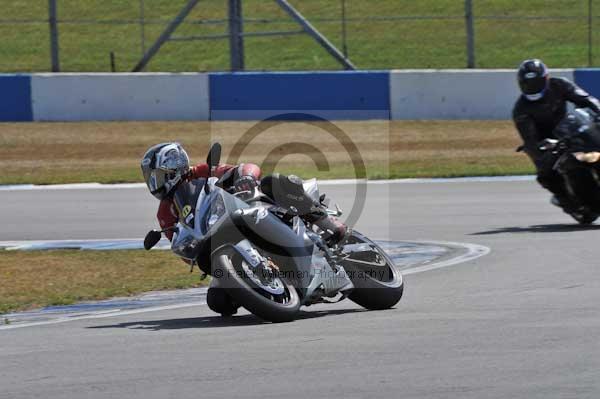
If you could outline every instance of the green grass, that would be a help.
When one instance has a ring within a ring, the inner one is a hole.
[[[154,290],[188,288],[205,284],[208,280],[201,281],[196,267],[194,274],[189,274],[189,266],[185,264],[169,251],[147,251],[139,250],[109,251],[88,251],[60,250],[58,251],[0,251],[0,314],[13,311],[53,305],[66,305],[85,300],[96,300],[119,296],[127,296]]]
[[[347,0],[347,46],[350,59],[361,69],[428,68],[461,68],[466,66],[464,7],[463,0]],[[579,67],[588,65],[587,0],[479,0],[474,2],[476,59],[477,66],[485,68],[514,67],[523,59],[534,56],[542,58],[552,67]],[[102,23],[61,23],[59,27],[61,66],[63,71],[110,71],[109,52],[115,51],[118,71],[129,71],[141,57],[141,27],[135,21],[139,19],[139,2],[135,0],[60,0],[58,4],[59,19],[64,21],[81,20],[94,20]],[[50,62],[47,16],[47,2],[34,0],[4,0],[0,20],[0,72],[48,71]],[[283,37],[246,38],[246,67],[250,70],[281,70],[340,69],[339,65],[307,35]],[[166,43],[148,67],[147,71],[202,71],[225,70],[229,68],[228,42],[223,40]],[[249,32],[283,30],[294,30],[298,28],[272,0],[243,0],[245,30]],[[342,46],[341,23],[326,22],[321,19],[340,19],[340,0],[291,0],[290,2],[338,47]],[[153,0],[145,2],[145,17],[147,21],[172,19],[187,0]],[[222,0],[202,0],[193,11],[187,21],[226,19],[226,2]],[[175,36],[221,34],[227,30],[226,24],[201,24],[185,23],[176,31]],[[146,48],[153,42],[164,28],[165,24],[145,24]],[[446,19],[412,19],[367,21],[364,17],[385,17],[390,16],[432,16]],[[551,20],[491,19],[486,16],[515,17],[555,17]],[[592,43],[600,43],[600,29],[593,29]],[[125,19],[132,23],[116,25],[106,22]],[[249,22],[258,19],[276,19],[274,23]],[[33,20],[38,22],[8,23],[7,20]],[[600,10],[600,0],[593,0],[593,10]],[[558,19],[562,17],[573,17],[577,19]]]

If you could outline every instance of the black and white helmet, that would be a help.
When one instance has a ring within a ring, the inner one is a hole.
[[[188,172],[190,168],[188,155],[179,143],[162,143],[154,146],[146,151],[141,162],[141,167],[144,179],[152,195],[161,200],[168,196],[171,192]]]
[[[530,101],[535,101],[539,100],[543,97],[548,86],[549,76],[548,70],[545,64],[540,59],[529,59],[522,62],[518,70],[518,81],[521,92],[526,99]]]

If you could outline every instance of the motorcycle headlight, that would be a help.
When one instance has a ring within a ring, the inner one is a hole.
[[[574,157],[579,161],[582,162],[591,163],[595,163],[599,161],[600,159],[600,152],[575,152],[577,153],[573,153]]]
[[[211,202],[210,207],[208,211],[207,217],[205,219],[205,230],[207,231],[210,229],[225,215],[226,211],[224,201],[221,195],[216,195],[214,200]]]

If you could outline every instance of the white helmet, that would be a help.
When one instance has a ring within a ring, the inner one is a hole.
[[[179,143],[162,143],[154,146],[146,151],[141,162],[141,167],[144,179],[151,193],[157,198],[161,200],[168,196],[171,192],[189,171],[189,157],[185,151]]]

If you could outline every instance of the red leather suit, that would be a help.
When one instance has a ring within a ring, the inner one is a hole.
[[[225,164],[218,165],[212,175],[219,178],[234,168],[234,175],[232,180],[234,181],[241,177],[246,176],[252,177],[256,180],[259,180],[261,176],[261,170],[256,164],[247,163],[236,166]],[[162,229],[175,225],[178,220],[178,214],[171,197],[163,199],[160,203],[157,214],[158,221]],[[190,169],[190,174],[188,179],[205,178],[209,178],[209,166],[205,163],[201,163]],[[168,231],[165,234],[170,241],[173,235],[173,231]]]

